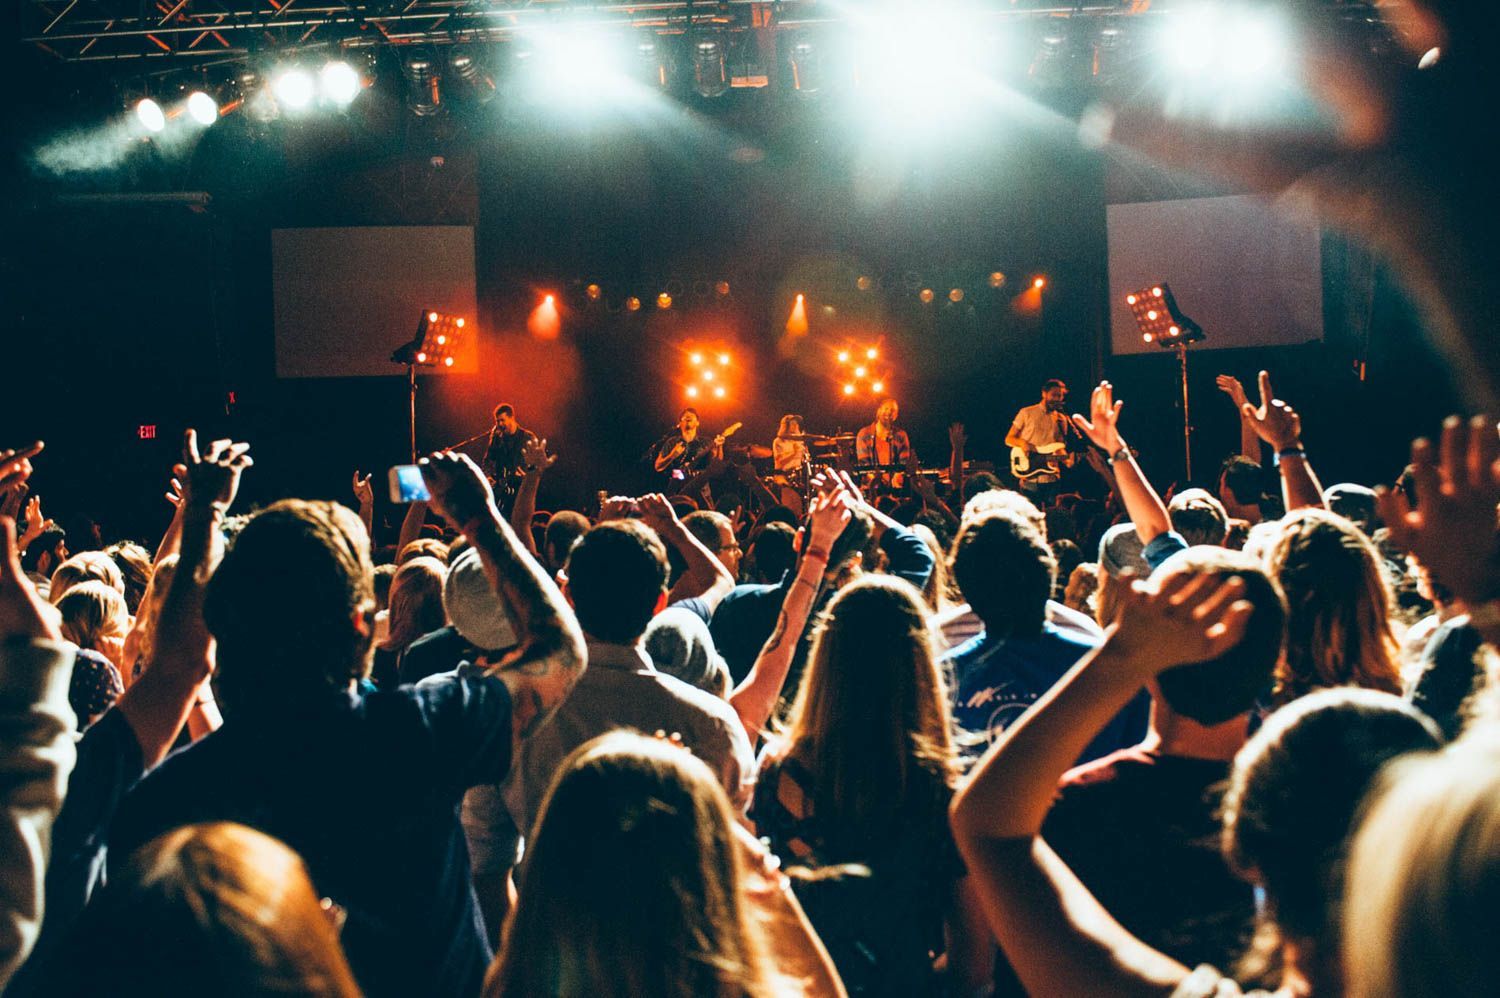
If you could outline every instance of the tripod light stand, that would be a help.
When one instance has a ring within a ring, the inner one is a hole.
[[[416,430],[416,372],[418,367],[453,367],[457,356],[466,343],[469,334],[467,320],[463,317],[430,310],[422,312],[414,338],[396,349],[390,357],[390,361],[407,366],[409,438],[410,462],[415,463],[417,459]]]

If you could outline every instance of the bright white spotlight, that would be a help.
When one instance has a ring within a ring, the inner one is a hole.
[[[359,94],[361,89],[361,79],[359,74],[349,63],[342,60],[335,60],[323,65],[319,75],[319,87],[321,96],[339,106],[349,105]]]
[[[205,126],[213,125],[218,119],[219,106],[216,100],[204,91],[193,91],[186,100],[186,107],[189,117],[198,124]]]
[[[571,103],[618,96],[627,87],[629,68],[623,51],[606,36],[588,33],[569,33],[538,31],[531,36],[533,67],[538,84],[548,98]]]
[[[1269,15],[1263,12],[1246,10],[1242,12],[1227,29],[1235,44],[1228,47],[1228,67],[1233,74],[1243,77],[1257,76],[1276,69],[1284,62],[1287,54],[1287,41],[1281,25]]]
[[[315,86],[311,75],[304,70],[293,68],[282,72],[273,79],[273,90],[277,101],[284,107],[291,110],[300,110],[306,108],[312,101],[315,94]]]
[[[1174,15],[1164,38],[1167,54],[1179,69],[1188,73],[1198,73],[1205,70],[1218,59],[1224,27],[1218,20],[1216,13],[1206,8],[1193,8]]]
[[[985,87],[984,33],[976,25],[951,14],[925,14],[919,18],[873,15],[857,21],[856,38],[859,87],[873,96],[872,110],[885,120],[893,111],[905,120],[943,118],[952,115],[964,106],[964,97]]]
[[[151,98],[144,98],[135,105],[135,114],[138,120],[149,132],[158,133],[165,129],[166,119],[165,114],[160,104]]]

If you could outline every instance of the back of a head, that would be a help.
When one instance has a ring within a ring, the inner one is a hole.
[[[1031,526],[1045,541],[1047,537],[1046,515],[1030,499],[1018,492],[1007,489],[995,489],[982,492],[974,496],[965,504],[961,517],[961,522],[967,522],[989,513],[1004,512],[1016,517]]]
[[[1344,915],[1344,961],[1350,998],[1425,998],[1431,994],[1461,998],[1493,994],[1500,975],[1500,951],[1494,944],[1495,911],[1500,910],[1500,748],[1492,731],[1458,742],[1439,755],[1401,760],[1389,769],[1351,848]]]
[[[645,648],[657,670],[721,698],[726,697],[730,691],[731,677],[724,659],[717,651],[707,625],[699,615],[685,608],[669,607],[652,618],[644,634]]]
[[[70,995],[137,995],[170,998],[203,995],[359,996],[359,991],[339,943],[338,933],[320,903],[299,856],[277,840],[240,824],[216,823],[180,827],[150,842],[112,870],[109,884],[87,909],[79,936],[84,950],[68,962],[68,985],[62,993]]]
[[[64,638],[82,648],[105,652],[107,644],[122,642],[129,627],[129,613],[123,596],[112,587],[101,581],[91,580],[72,585],[56,603],[61,619],[61,631]]]
[[[1193,488],[1174,496],[1168,507],[1168,511],[1172,528],[1186,540],[1189,545],[1222,545],[1227,537],[1229,522],[1229,517],[1221,501],[1203,489]]]
[[[1025,521],[1008,511],[996,511],[965,519],[954,542],[950,570],[964,598],[985,625],[986,632],[992,636],[1031,637],[1041,633],[1045,619],[1045,608],[1056,581],[1057,563],[1041,534]]]
[[[1338,483],[1326,489],[1324,493],[1324,500],[1330,512],[1345,518],[1360,528],[1366,535],[1370,535],[1379,524],[1376,506],[1376,494],[1371,488],[1354,483]]]
[[[1156,681],[1169,709],[1202,725],[1216,725],[1248,712],[1268,689],[1284,646],[1287,613],[1286,604],[1279,587],[1253,557],[1213,546],[1199,546],[1177,553],[1156,570],[1163,577],[1186,571],[1210,574],[1219,578],[1238,577],[1246,587],[1241,598],[1250,602],[1253,608],[1241,640],[1225,654],[1212,661],[1180,665],[1163,671]]]
[[[141,545],[131,541],[121,541],[110,545],[104,551],[115,563],[122,573],[126,604],[132,614],[137,612],[153,573],[152,556]]]
[[[965,477],[962,486],[961,497],[965,504],[971,501],[975,496],[988,491],[1000,491],[1004,486],[998,476],[990,472],[980,471]]]
[[[450,557],[449,546],[441,540],[434,538],[419,538],[408,543],[398,552],[396,563],[399,568],[415,558],[426,557],[434,558],[445,565]]]
[[[1391,595],[1378,555],[1367,537],[1349,521],[1320,509],[1300,509],[1288,514],[1264,535],[1252,531],[1252,542],[1263,536],[1269,540],[1265,553],[1267,566],[1282,588],[1289,606],[1287,650],[1277,674],[1276,697],[1282,704],[1313,689],[1349,685],[1395,693],[1401,692],[1396,646],[1389,622]]]
[[[1384,765],[1404,753],[1438,748],[1441,736],[1434,723],[1399,697],[1367,690],[1343,689],[1312,693],[1275,712],[1236,756],[1223,803],[1222,847],[1230,865],[1265,888],[1269,915],[1281,936],[1324,947],[1323,958],[1336,954],[1338,912],[1343,886],[1343,861],[1361,802]]]
[[[727,516],[715,510],[697,510],[682,518],[683,526],[701,543],[712,552],[717,552],[721,545],[721,531],[727,528],[732,535],[732,524]]]
[[[87,581],[98,581],[107,584],[123,596],[125,589],[123,575],[112,559],[102,551],[88,551],[73,555],[56,568],[50,580],[49,601],[56,605],[69,588]]]
[[[812,774],[821,796],[815,808],[826,829],[866,827],[871,816],[891,814],[916,800],[931,801],[936,788],[951,784],[954,765],[947,694],[933,652],[927,612],[920,593],[908,583],[890,576],[865,575],[840,591],[829,604],[815,631],[808,666],[784,727],[788,751]]]
[[[599,525],[583,536],[573,548],[566,567],[568,594],[583,632],[603,642],[630,644],[640,638],[667,590],[668,568],[665,548],[657,533],[637,520],[613,520]]]
[[[762,582],[770,583],[779,582],[785,574],[795,563],[795,528],[779,521],[765,524],[756,536],[748,554],[748,560],[757,579]]]
[[[767,995],[761,939],[740,892],[741,867],[729,801],[708,767],[689,752],[666,741],[618,730],[585,743],[561,764],[539,811],[515,907],[485,989],[486,998],[550,995],[565,998],[648,995],[677,998],[705,995]]]
[[[581,513],[571,510],[564,510],[554,513],[546,523],[544,552],[550,564],[555,568],[565,563],[574,545],[591,527],[590,521]]]
[[[253,515],[210,579],[204,598],[204,620],[217,641],[218,685],[226,701],[257,702],[266,705],[289,703],[310,692],[342,688],[368,673],[374,603],[368,538],[356,513],[337,503],[284,499]]]
[[[27,546],[21,557],[22,569],[27,572],[35,572],[40,570],[40,562],[44,555],[56,555],[59,547],[67,542],[67,534],[61,527],[53,526],[42,531],[40,535]]]
[[[448,619],[463,639],[476,648],[487,651],[499,651],[512,648],[518,643],[507,607],[494,588],[485,572],[479,550],[471,548],[464,551],[451,563],[443,583],[442,604]]]
[[[1262,498],[1264,471],[1261,464],[1239,455],[1226,459],[1221,469],[1220,478],[1223,488],[1235,502],[1242,506],[1256,505]]]
[[[389,599],[389,634],[381,646],[384,650],[401,652],[417,639],[444,626],[445,614],[442,597],[446,568],[444,562],[426,555],[413,558],[400,565],[392,581]]]

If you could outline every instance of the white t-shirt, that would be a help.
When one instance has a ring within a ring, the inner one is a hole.
[[[1064,416],[1060,413],[1049,412],[1044,401],[1019,410],[1013,421],[1013,427],[1019,436],[1034,448],[1038,448],[1047,444],[1060,443],[1065,441]]]

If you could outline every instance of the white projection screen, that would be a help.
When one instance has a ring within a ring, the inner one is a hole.
[[[464,225],[277,229],[272,231],[272,267],[277,377],[286,378],[361,377],[402,375],[405,369],[388,360],[393,350],[414,337],[422,312],[432,310],[467,317],[469,326],[478,334],[473,229]],[[478,349],[472,336],[451,367],[419,368],[419,374],[476,374]]]
[[[1111,338],[1114,355],[1158,352],[1159,348],[1143,341],[1125,300],[1126,295],[1159,282],[1168,283],[1182,312],[1205,330],[1208,339],[1193,346],[1193,350],[1295,345],[1323,339],[1320,231],[1311,221],[1296,219],[1251,196],[1233,196],[1111,205],[1107,207]]]

